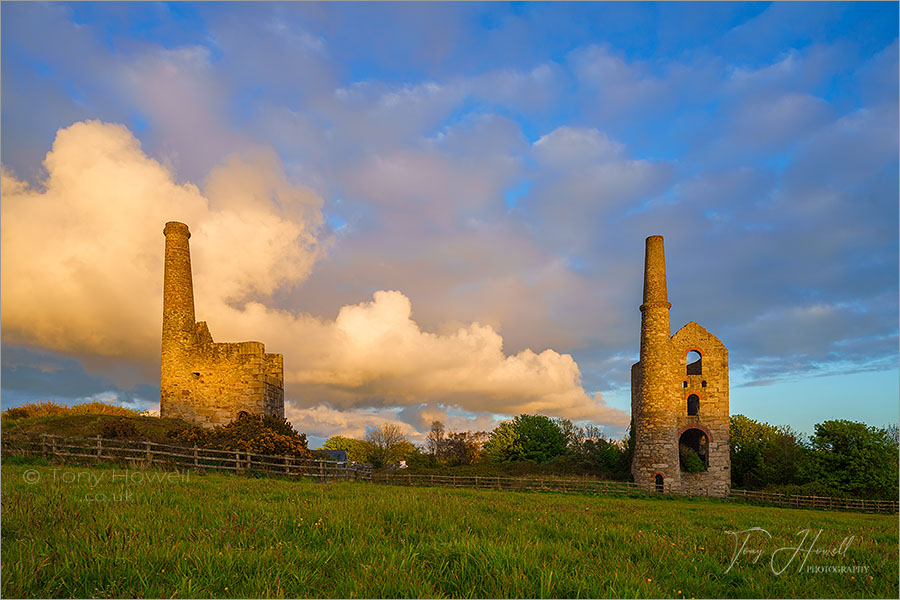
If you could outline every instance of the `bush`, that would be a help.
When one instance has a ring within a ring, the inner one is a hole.
[[[104,438],[133,438],[138,437],[138,432],[133,422],[129,421],[121,417],[120,418],[104,422],[101,428],[101,436]]]
[[[184,444],[216,449],[239,450],[259,454],[292,456],[300,458],[308,458],[312,456],[308,448],[305,434],[298,433],[289,422],[284,419],[242,413],[237,419],[225,425],[207,429],[194,425],[190,425],[170,433],[169,437]]]
[[[693,449],[683,444],[679,444],[679,449],[681,470],[685,472],[696,473],[705,472],[707,468],[703,461]]]

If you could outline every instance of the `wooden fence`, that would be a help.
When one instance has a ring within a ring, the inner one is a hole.
[[[897,514],[900,509],[898,500],[878,500],[830,497],[810,495],[791,495],[759,491],[741,490],[731,489],[728,498],[758,504],[767,504],[800,508],[808,508],[832,510],[844,510],[862,512]]]
[[[548,491],[575,492],[593,494],[647,494],[645,490],[631,482],[562,478],[526,478],[414,474],[392,472],[376,472],[371,480],[375,483],[410,486],[439,486],[460,488],[527,491]]]
[[[320,481],[342,480],[357,481],[372,481],[372,470],[369,466],[350,463],[261,454],[235,450],[220,450],[144,441],[110,439],[99,437],[66,437],[49,434],[4,434],[2,438],[2,449],[4,453],[80,459],[119,462],[146,468],[154,465],[195,469],[228,470],[238,472],[260,472],[264,474],[314,478]]]
[[[264,474],[314,478],[320,481],[368,481],[381,484],[412,486],[438,486],[460,488],[526,491],[549,491],[597,494],[656,495],[632,482],[561,478],[525,478],[415,474],[392,471],[373,473],[371,467],[350,463],[261,454],[231,450],[220,450],[144,441],[59,436],[50,434],[35,434],[3,433],[1,449],[4,453],[93,460],[117,461],[145,468],[154,465],[195,469],[228,470],[238,472],[260,472]],[[796,495],[730,489],[726,500],[751,503],[804,508],[898,514],[898,500],[874,500]]]
[[[462,488],[526,491],[552,491],[594,494],[618,494],[651,496],[659,493],[649,491],[632,482],[542,478],[515,478],[472,476],[409,474],[393,472],[381,472],[373,474],[373,483],[410,486],[438,486]],[[898,514],[898,500],[870,500],[813,496],[791,495],[741,490],[729,490],[728,495],[720,500],[803,508]]]

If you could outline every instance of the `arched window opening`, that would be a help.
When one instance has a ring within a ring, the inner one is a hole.
[[[683,381],[683,388],[687,388],[688,387],[688,383],[687,381]]]
[[[707,381],[705,380],[704,379],[701,383],[701,387],[705,388],[706,386],[707,388]]]
[[[708,468],[708,437],[702,430],[696,429],[688,429],[681,436],[679,440],[679,446],[680,464],[682,472],[705,472]]]
[[[699,411],[700,399],[696,394],[690,394],[687,399],[687,413],[689,416],[698,415]]]
[[[662,474],[657,474],[655,477],[655,485],[657,493],[663,493],[664,489],[664,478]]]
[[[698,375],[702,374],[702,357],[699,352],[692,350],[687,353],[686,359],[687,365],[687,375]]]

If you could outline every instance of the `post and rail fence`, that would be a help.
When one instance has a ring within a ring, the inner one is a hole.
[[[147,467],[154,465],[239,472],[260,472],[264,474],[312,478],[318,481],[360,481],[386,485],[447,487],[492,490],[569,492],[600,495],[612,494],[649,497],[660,493],[643,488],[633,482],[566,478],[536,477],[532,478],[418,474],[390,471],[374,473],[370,465],[254,453],[237,450],[221,450],[162,443],[97,437],[66,437],[50,434],[3,434],[2,438],[2,453],[37,455],[46,457],[117,461]],[[898,500],[878,500],[783,494],[759,491],[729,489],[723,500],[788,507],[898,514]]]
[[[50,434],[10,434],[4,433],[2,437],[2,453],[33,455],[66,459],[89,459],[95,461],[121,462],[148,468],[153,465],[177,467],[199,470],[222,470],[238,472],[259,472],[270,475],[284,475],[294,477],[309,477],[321,481],[372,481],[372,470],[370,466],[351,463],[255,453],[239,450],[224,450],[147,441],[97,437],[66,437]]]

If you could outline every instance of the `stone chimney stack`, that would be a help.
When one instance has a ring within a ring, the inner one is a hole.
[[[676,376],[672,366],[677,363],[671,340],[669,314],[671,305],[667,297],[666,274],[663,235],[656,235],[646,238],[643,299],[641,309],[640,358],[641,382],[637,399],[638,409],[635,419],[635,439],[637,447],[642,448],[644,453],[633,465],[634,481],[647,485],[655,473],[662,473],[670,485],[679,483],[680,475],[677,435],[673,438],[677,425],[676,418],[678,398]]]
[[[172,397],[174,390],[180,389],[183,367],[192,352],[196,330],[189,243],[190,233],[187,224],[173,221],[166,223],[164,230],[165,240],[165,253],[161,366],[161,392],[160,413],[163,417],[171,415],[173,403],[182,400]]]

